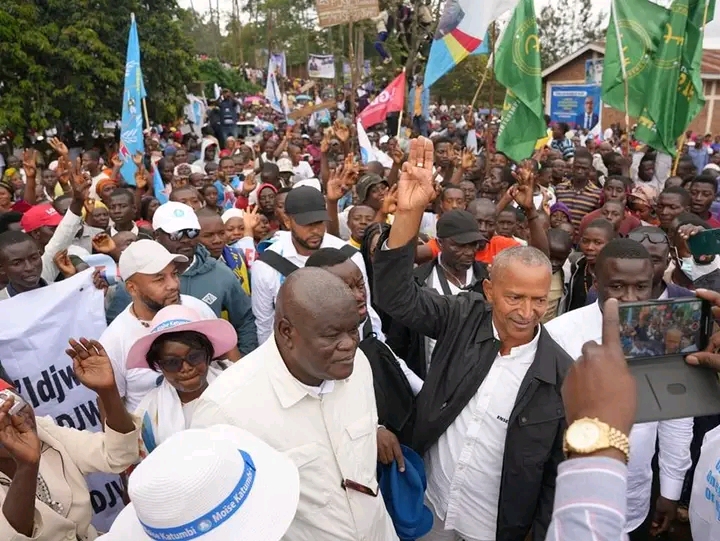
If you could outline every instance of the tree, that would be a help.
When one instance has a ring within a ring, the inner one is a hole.
[[[591,0],[558,0],[556,4],[544,7],[537,18],[538,27],[541,44],[541,55],[543,68],[546,68],[590,42],[598,41],[604,39],[605,31],[603,20],[605,16],[604,12],[593,13]]]
[[[234,92],[250,93],[260,91],[260,87],[253,85],[242,77],[238,70],[231,67],[227,67],[216,59],[207,59],[199,62],[199,73],[200,80],[211,87],[216,83],[222,88],[227,88]],[[206,95],[211,97],[213,93],[206,91]]]
[[[178,18],[181,14],[175,0],[95,0],[91,11],[84,0],[46,0],[42,2],[30,2],[26,0],[3,0],[0,17],[0,129],[12,131],[18,140],[28,131],[69,125],[75,130],[90,133],[105,121],[118,119],[121,113],[126,48],[131,12],[136,14],[140,38],[142,68],[148,96],[147,103],[150,116],[156,122],[169,122],[180,116],[186,100],[184,86],[197,77],[197,67],[187,39],[183,36]]]

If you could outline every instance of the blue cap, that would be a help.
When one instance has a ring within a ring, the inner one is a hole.
[[[412,541],[425,535],[431,530],[433,523],[433,513],[424,503],[424,496],[427,484],[423,460],[418,454],[407,446],[401,445],[405,463],[405,472],[399,472],[396,460],[390,465],[379,464],[378,470],[379,486],[387,509],[399,538],[404,541]]]

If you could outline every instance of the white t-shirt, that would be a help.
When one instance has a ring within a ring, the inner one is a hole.
[[[712,430],[705,434],[697,466],[695,470],[689,510],[689,518],[694,539],[706,541],[720,541],[720,426]]]
[[[293,183],[303,180],[305,180],[316,177],[309,163],[305,161],[300,161],[297,166],[293,166]]]
[[[131,313],[132,303],[121,312],[103,333],[99,340],[105,349],[110,359],[114,373],[117,387],[121,396],[125,399],[127,410],[133,413],[147,393],[157,387],[162,380],[161,373],[147,369],[126,369],[127,356],[131,348],[138,339],[150,333],[150,327],[146,326]],[[202,301],[191,296],[181,295],[181,303],[195,310],[204,320],[217,318],[210,307]]]

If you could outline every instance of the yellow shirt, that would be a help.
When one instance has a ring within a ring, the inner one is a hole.
[[[415,89],[414,112],[414,116],[422,116],[422,100],[423,86],[416,86]]]
[[[355,249],[360,250],[361,246],[361,244],[353,239],[351,236],[348,241],[348,244],[355,248]]]

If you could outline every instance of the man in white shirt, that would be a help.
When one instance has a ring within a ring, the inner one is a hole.
[[[159,310],[166,306],[174,304],[183,304],[193,309],[204,319],[212,319],[216,317],[212,309],[203,302],[193,297],[180,295],[180,282],[175,263],[187,263],[187,256],[169,253],[160,243],[149,240],[140,240],[131,244],[120,256],[119,265],[120,274],[132,299],[132,303],[120,313],[103,333],[99,340],[110,358],[115,376],[115,381],[129,411],[133,412],[147,393],[158,386],[162,380],[162,375],[149,369],[126,369],[126,361],[129,350],[136,341],[150,332],[152,319]]]
[[[237,426],[252,433],[293,460],[300,473],[300,499],[296,515],[284,539],[295,541],[394,541],[398,539],[378,488],[376,475],[377,459],[377,415],[371,370],[367,358],[358,348],[359,315],[355,298],[341,279],[322,269],[299,269],[288,277],[277,296],[277,311],[271,336],[264,344],[227,370],[213,382],[200,399],[192,421],[193,428],[224,424]]]
[[[686,472],[691,467],[690,445],[693,435],[693,419],[677,419],[669,421],[636,424],[630,434],[630,456],[628,466],[628,494],[626,531],[630,533],[630,539],[645,539],[648,533],[644,524],[650,508],[652,477],[651,464],[658,439],[659,445],[660,493],[649,534],[655,535],[668,529],[675,515]],[[615,298],[622,302],[646,301],[652,299],[653,283],[653,266],[650,254],[644,246],[632,239],[615,239],[606,245],[598,256],[595,266],[598,302],[559,316],[545,325],[548,331],[563,349],[573,358],[579,357],[584,343],[593,340],[600,343],[602,336],[602,315],[600,307],[608,298]]]
[[[547,305],[552,266],[547,256],[534,247],[512,247],[496,255],[489,279],[483,282],[484,298],[473,292],[443,297],[420,286],[412,278],[415,245],[423,211],[436,195],[433,184],[433,144],[423,137],[411,141],[410,156],[398,180],[397,209],[387,242],[375,254],[373,269],[377,300],[381,309],[408,328],[436,340],[427,377],[417,398],[417,415],[412,448],[424,455],[428,483],[426,495],[436,516],[432,530],[422,541],[500,541],[543,540],[550,522],[558,464],[563,460],[562,441],[565,426],[561,392],[564,375],[573,362],[539,324]],[[530,221],[538,218],[531,201],[532,187],[524,182],[519,188]]]
[[[290,232],[278,232],[274,243],[265,250],[279,255],[296,268],[304,266],[309,256],[315,251],[323,247],[343,248],[349,245],[340,239],[327,233],[325,223],[328,219],[325,200],[321,192],[309,186],[302,186],[294,189],[288,193],[285,203],[285,211],[290,221]],[[251,299],[258,336],[258,343],[262,344],[271,335],[275,308],[275,299],[282,283],[291,270],[281,272],[268,263],[270,256],[264,254],[252,264],[251,271],[252,294]],[[352,259],[362,271],[367,286],[367,275],[362,255],[358,252],[353,255]],[[368,304],[370,299],[370,294],[368,288]]]
[[[309,162],[301,159],[301,149],[295,145],[289,145],[288,150],[289,158],[291,162],[293,175],[292,180],[292,184],[302,180],[310,179],[316,177]]]

